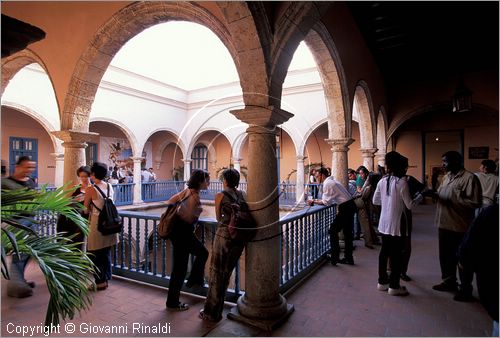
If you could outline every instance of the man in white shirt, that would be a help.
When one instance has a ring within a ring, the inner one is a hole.
[[[330,260],[332,265],[336,265],[337,263],[354,265],[353,254],[353,217],[357,209],[351,195],[343,185],[330,176],[327,168],[321,168],[316,170],[316,179],[318,183],[322,183],[323,189],[322,199],[315,199],[308,201],[309,205],[315,204],[328,206],[332,204],[337,204],[338,208],[338,212],[333,222],[330,226],[330,232],[331,254]],[[338,233],[343,229],[345,243],[344,258],[339,260],[340,250]]]
[[[151,174],[144,166],[141,171],[141,181],[144,183],[150,182]]]
[[[498,193],[499,187],[499,181],[498,176],[495,175],[496,165],[494,161],[489,159],[481,161],[480,172],[474,174],[478,177],[481,184],[482,192],[482,208],[486,207],[495,203],[495,197]]]

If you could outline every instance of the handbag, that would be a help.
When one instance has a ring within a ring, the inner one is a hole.
[[[358,209],[364,209],[365,207],[365,203],[363,199],[361,198],[363,197],[356,197],[358,198],[354,198],[354,203]]]
[[[167,208],[160,218],[157,231],[160,238],[165,239],[169,238],[173,230],[175,225],[187,223],[185,220],[186,209],[188,209],[184,202],[192,195],[188,194],[186,196],[175,203],[167,205]]]

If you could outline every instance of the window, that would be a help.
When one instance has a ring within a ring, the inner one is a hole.
[[[202,145],[197,145],[194,149],[192,153],[192,170],[196,169],[200,169],[208,171],[208,150],[206,146]]]
[[[91,166],[95,162],[97,162],[98,152],[98,144],[94,143],[87,143],[88,145],[86,149],[85,148],[86,158],[86,165]]]
[[[14,172],[15,165],[20,156],[29,156],[31,160],[37,162],[36,170],[33,172],[32,176],[35,180],[38,176],[38,140],[36,139],[17,137],[9,137],[9,176]]]

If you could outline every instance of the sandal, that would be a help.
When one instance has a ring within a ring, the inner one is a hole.
[[[107,283],[105,282],[101,283],[100,283],[96,285],[97,292],[98,291],[102,291],[106,289],[107,287]]]
[[[185,303],[181,303],[181,302],[175,307],[171,307],[167,306],[168,311],[169,310],[176,311],[185,311],[189,309],[189,305]]]
[[[214,320],[204,313],[204,309],[201,309],[199,312],[199,313],[198,317],[203,320],[213,322],[219,322],[222,318],[223,317],[218,317],[220,318]]]

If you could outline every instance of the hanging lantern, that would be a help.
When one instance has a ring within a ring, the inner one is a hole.
[[[472,108],[472,91],[465,86],[462,79],[454,92],[455,93],[452,98],[452,102],[453,112],[461,112],[470,111]]]

